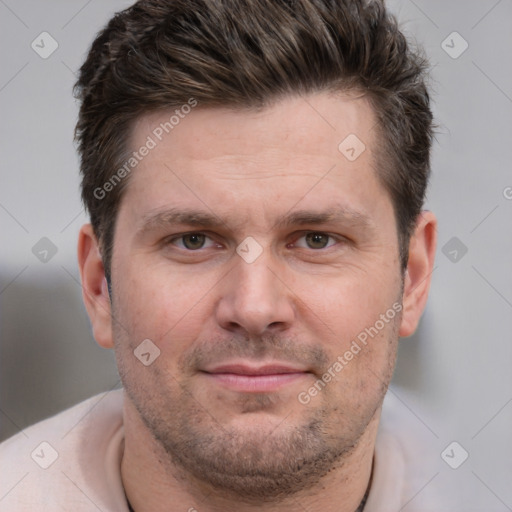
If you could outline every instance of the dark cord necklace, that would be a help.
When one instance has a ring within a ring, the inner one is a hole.
[[[373,478],[373,465],[372,463],[372,468],[367,488],[362,500],[355,512],[364,512],[364,510],[369,494]],[[125,497],[128,505],[129,511],[130,512],[135,512],[128,499],[125,493]]]
[[[363,498],[363,499],[355,512],[364,512],[364,508],[369,494],[370,486],[371,485],[369,485]],[[129,512],[135,512],[133,508],[127,498],[126,497],[129,510]]]
[[[364,496],[356,511],[354,512],[364,512],[364,510],[368,497],[370,489],[371,478],[368,486]],[[133,510],[129,512],[134,512]]]

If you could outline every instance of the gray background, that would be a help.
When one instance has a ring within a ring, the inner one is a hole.
[[[439,217],[439,244],[429,303],[417,333],[401,342],[392,390],[431,437],[431,449],[440,453],[455,440],[470,454],[468,460],[454,471],[439,457],[439,478],[470,496],[466,510],[493,511],[512,510],[512,235],[512,0],[398,0],[390,3],[408,35],[424,46],[433,66],[434,109],[439,129],[433,156],[433,173],[427,204]],[[32,423],[96,393],[120,386],[112,353],[95,345],[82,302],[76,259],[77,231],[86,220],[79,198],[78,164],[72,140],[77,108],[70,92],[78,69],[93,37],[113,13],[129,5],[130,1],[68,0],[28,1],[0,0],[0,37],[3,57],[0,72],[1,149],[0,232],[2,253],[0,265],[0,439],[12,435]],[[51,56],[44,60],[30,46],[43,30],[49,32],[60,46]],[[46,263],[33,254],[33,246],[46,236],[58,250]],[[464,41],[452,32],[457,31],[470,47],[458,57]]]

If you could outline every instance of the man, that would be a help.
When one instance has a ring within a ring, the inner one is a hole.
[[[85,302],[96,340],[102,347],[114,349],[124,390],[93,399],[27,430],[42,443],[31,449],[21,433],[1,446],[3,464],[15,460],[9,482],[21,482],[3,503],[7,510],[198,511],[334,510],[339,512],[400,510],[413,496],[411,459],[399,452],[401,439],[379,429],[383,401],[393,372],[399,336],[412,335],[426,303],[436,244],[435,215],[422,209],[429,172],[432,120],[425,82],[425,61],[410,48],[381,1],[277,0],[144,0],[115,16],[94,41],[76,85],[81,107],[76,133],[81,158],[82,196],[92,220],[80,230],[78,256]]]

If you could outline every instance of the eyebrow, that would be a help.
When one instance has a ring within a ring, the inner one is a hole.
[[[136,231],[139,235],[156,229],[163,228],[178,224],[204,228],[217,228],[225,224],[220,218],[213,214],[208,212],[202,211],[183,209],[172,208],[152,214],[147,214],[143,216],[140,228]]]
[[[205,229],[216,229],[229,226],[240,227],[242,223],[239,219],[230,218],[226,222],[212,212],[175,208],[171,208],[160,212],[144,215],[140,226],[137,230],[138,236],[157,229],[166,228],[173,225],[185,225]],[[339,206],[323,211],[301,210],[291,211],[285,214],[274,223],[273,227],[283,228],[293,226],[315,225],[333,223],[338,223],[362,230],[370,230],[375,224],[367,214],[347,206]]]
[[[319,212],[307,210],[298,210],[290,212],[277,221],[276,225],[285,227],[292,225],[308,225],[334,223],[341,223],[350,225],[362,229],[367,229],[371,227],[373,223],[367,214],[359,211],[347,206],[340,206]]]

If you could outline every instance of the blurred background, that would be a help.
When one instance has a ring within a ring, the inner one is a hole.
[[[434,111],[439,128],[433,155],[433,173],[426,206],[437,214],[439,222],[437,259],[429,302],[416,335],[401,341],[396,372],[391,391],[430,440],[430,448],[439,458],[438,479],[469,494],[467,510],[490,511],[512,510],[512,158],[512,0],[396,0],[388,3],[410,38],[423,45],[431,62]],[[78,108],[71,94],[76,74],[96,33],[115,12],[131,5],[128,1],[69,0],[0,0],[0,38],[3,50],[0,72],[0,148],[0,440],[15,434],[27,426],[99,392],[120,387],[113,354],[96,346],[82,302],[76,255],[77,232],[86,218],[79,197],[78,162],[72,138]],[[455,440],[470,456],[457,470],[448,466],[440,455]]]

